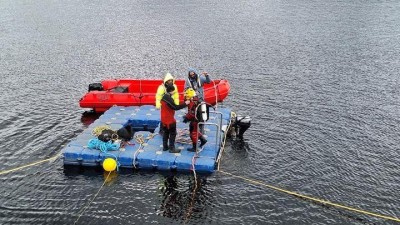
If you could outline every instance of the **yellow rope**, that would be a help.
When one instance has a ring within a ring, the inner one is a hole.
[[[151,133],[152,134],[148,135],[148,137],[145,138],[149,140],[151,139],[158,135],[157,133]]]
[[[25,168],[33,166],[46,162],[54,160],[60,156],[61,154],[61,152],[56,155],[50,158],[42,160],[32,163],[22,166],[12,169],[1,171],[0,170],[0,175],[1,175],[13,172],[24,169]]]
[[[109,130],[113,131],[112,135],[111,136],[111,140],[115,141],[119,139],[119,137],[116,131],[112,130],[110,126],[108,125],[101,125],[96,127],[92,130],[92,134],[97,137],[105,130]]]
[[[290,191],[270,185],[264,183],[259,181],[250,179],[242,176],[235,175],[231,173],[219,170],[221,173],[229,175],[233,177],[241,179],[253,184],[255,184],[266,187],[281,192],[294,196],[305,199],[315,202],[334,207],[344,209],[355,212],[375,217],[393,221],[400,222],[400,218],[392,217],[380,214],[369,212],[364,210],[358,209],[352,207],[341,205],[342,204],[333,203],[329,201],[311,197],[294,192]]]
[[[92,130],[92,134],[97,137],[98,136],[102,133],[103,130],[110,129],[111,131],[111,127],[107,125],[101,125],[96,127]]]
[[[141,144],[141,145],[145,143],[145,138],[144,140],[143,134],[136,134],[135,137],[134,137],[137,143]]]
[[[138,134],[135,134],[134,138],[137,143],[139,143],[139,148],[134,152],[133,159],[133,165],[135,169],[137,169],[136,167],[136,163],[135,163],[137,155],[143,148],[144,145],[142,144],[145,144],[145,140],[143,134],[142,134],[136,133]],[[145,139],[150,139],[154,137],[156,134],[154,135],[148,135],[150,136]]]
[[[80,211],[82,212],[80,212],[78,217],[74,223],[75,225],[79,220],[80,218],[85,212],[90,205],[95,199],[97,197],[101,190],[107,182],[108,181],[108,177],[109,177],[112,171],[110,171],[107,176],[103,183],[97,192],[94,196],[92,200]]]

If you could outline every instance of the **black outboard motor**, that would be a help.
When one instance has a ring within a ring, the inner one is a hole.
[[[93,84],[89,84],[88,90],[89,92],[92,91],[96,90],[99,91],[103,91],[104,89],[101,83],[91,83]]]
[[[236,135],[239,139],[243,139],[243,135],[246,130],[251,126],[251,120],[250,116],[243,116],[237,115],[234,122],[233,126],[235,130]]]

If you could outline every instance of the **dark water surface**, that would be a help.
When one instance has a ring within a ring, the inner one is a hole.
[[[221,166],[221,170],[303,194],[393,217],[400,217],[400,87],[400,2],[396,0],[342,1],[285,0],[191,1],[125,1],[55,1],[1,0],[0,5],[0,167],[2,171],[45,159],[58,154],[64,145],[84,130],[95,118],[84,115],[84,109],[79,108],[78,101],[87,89],[88,84],[107,78],[162,78],[167,70],[179,78],[184,78],[188,67],[208,71],[213,78],[227,78],[233,88],[225,104],[239,114],[252,116],[253,123],[243,142],[228,141]],[[0,176],[0,224],[73,224],[82,213],[77,224],[313,224],[397,224],[382,219],[317,204],[218,172],[210,176],[199,178],[199,187],[193,196],[194,183],[192,174],[171,175],[153,172],[123,170],[103,187],[94,201],[90,202],[104,182],[104,175],[101,169],[64,168],[62,159]]]

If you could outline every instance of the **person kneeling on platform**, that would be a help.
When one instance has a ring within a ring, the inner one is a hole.
[[[175,104],[173,99],[171,95],[174,93],[175,89],[174,85],[167,85],[166,88],[166,92],[163,96],[161,100],[161,128],[163,132],[163,151],[169,150],[170,153],[179,153],[180,150],[175,149],[175,140],[177,133],[175,115],[175,111],[185,108],[191,101],[184,101],[186,102],[179,105]]]
[[[190,133],[190,137],[192,141],[192,148],[188,148],[187,150],[192,152],[196,152],[197,142],[199,138],[200,140],[200,146],[198,147],[202,148],[205,145],[207,141],[206,139],[198,129],[198,124],[201,119],[200,120],[201,113],[198,111],[201,111],[200,108],[197,107],[200,103],[195,91],[191,88],[188,88],[185,92],[185,99],[190,101],[187,114],[183,117],[183,122],[186,123],[190,121],[189,128]],[[196,113],[196,108],[198,108],[197,111]]]

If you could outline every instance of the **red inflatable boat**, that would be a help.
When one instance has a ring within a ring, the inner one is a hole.
[[[89,91],[79,100],[80,107],[85,108],[90,108],[99,113],[105,111],[114,105],[123,106],[132,106],[155,105],[155,96],[159,85],[164,82],[161,80],[147,80],[125,79],[121,79],[119,80],[116,79],[112,80],[104,80],[100,83],[94,83],[89,85]],[[222,102],[228,95],[230,90],[230,86],[227,80],[212,80],[211,84],[204,84],[204,100],[208,103],[214,105],[218,102]],[[183,101],[184,86],[185,80],[176,80],[175,83],[177,85],[180,96],[180,100]]]

